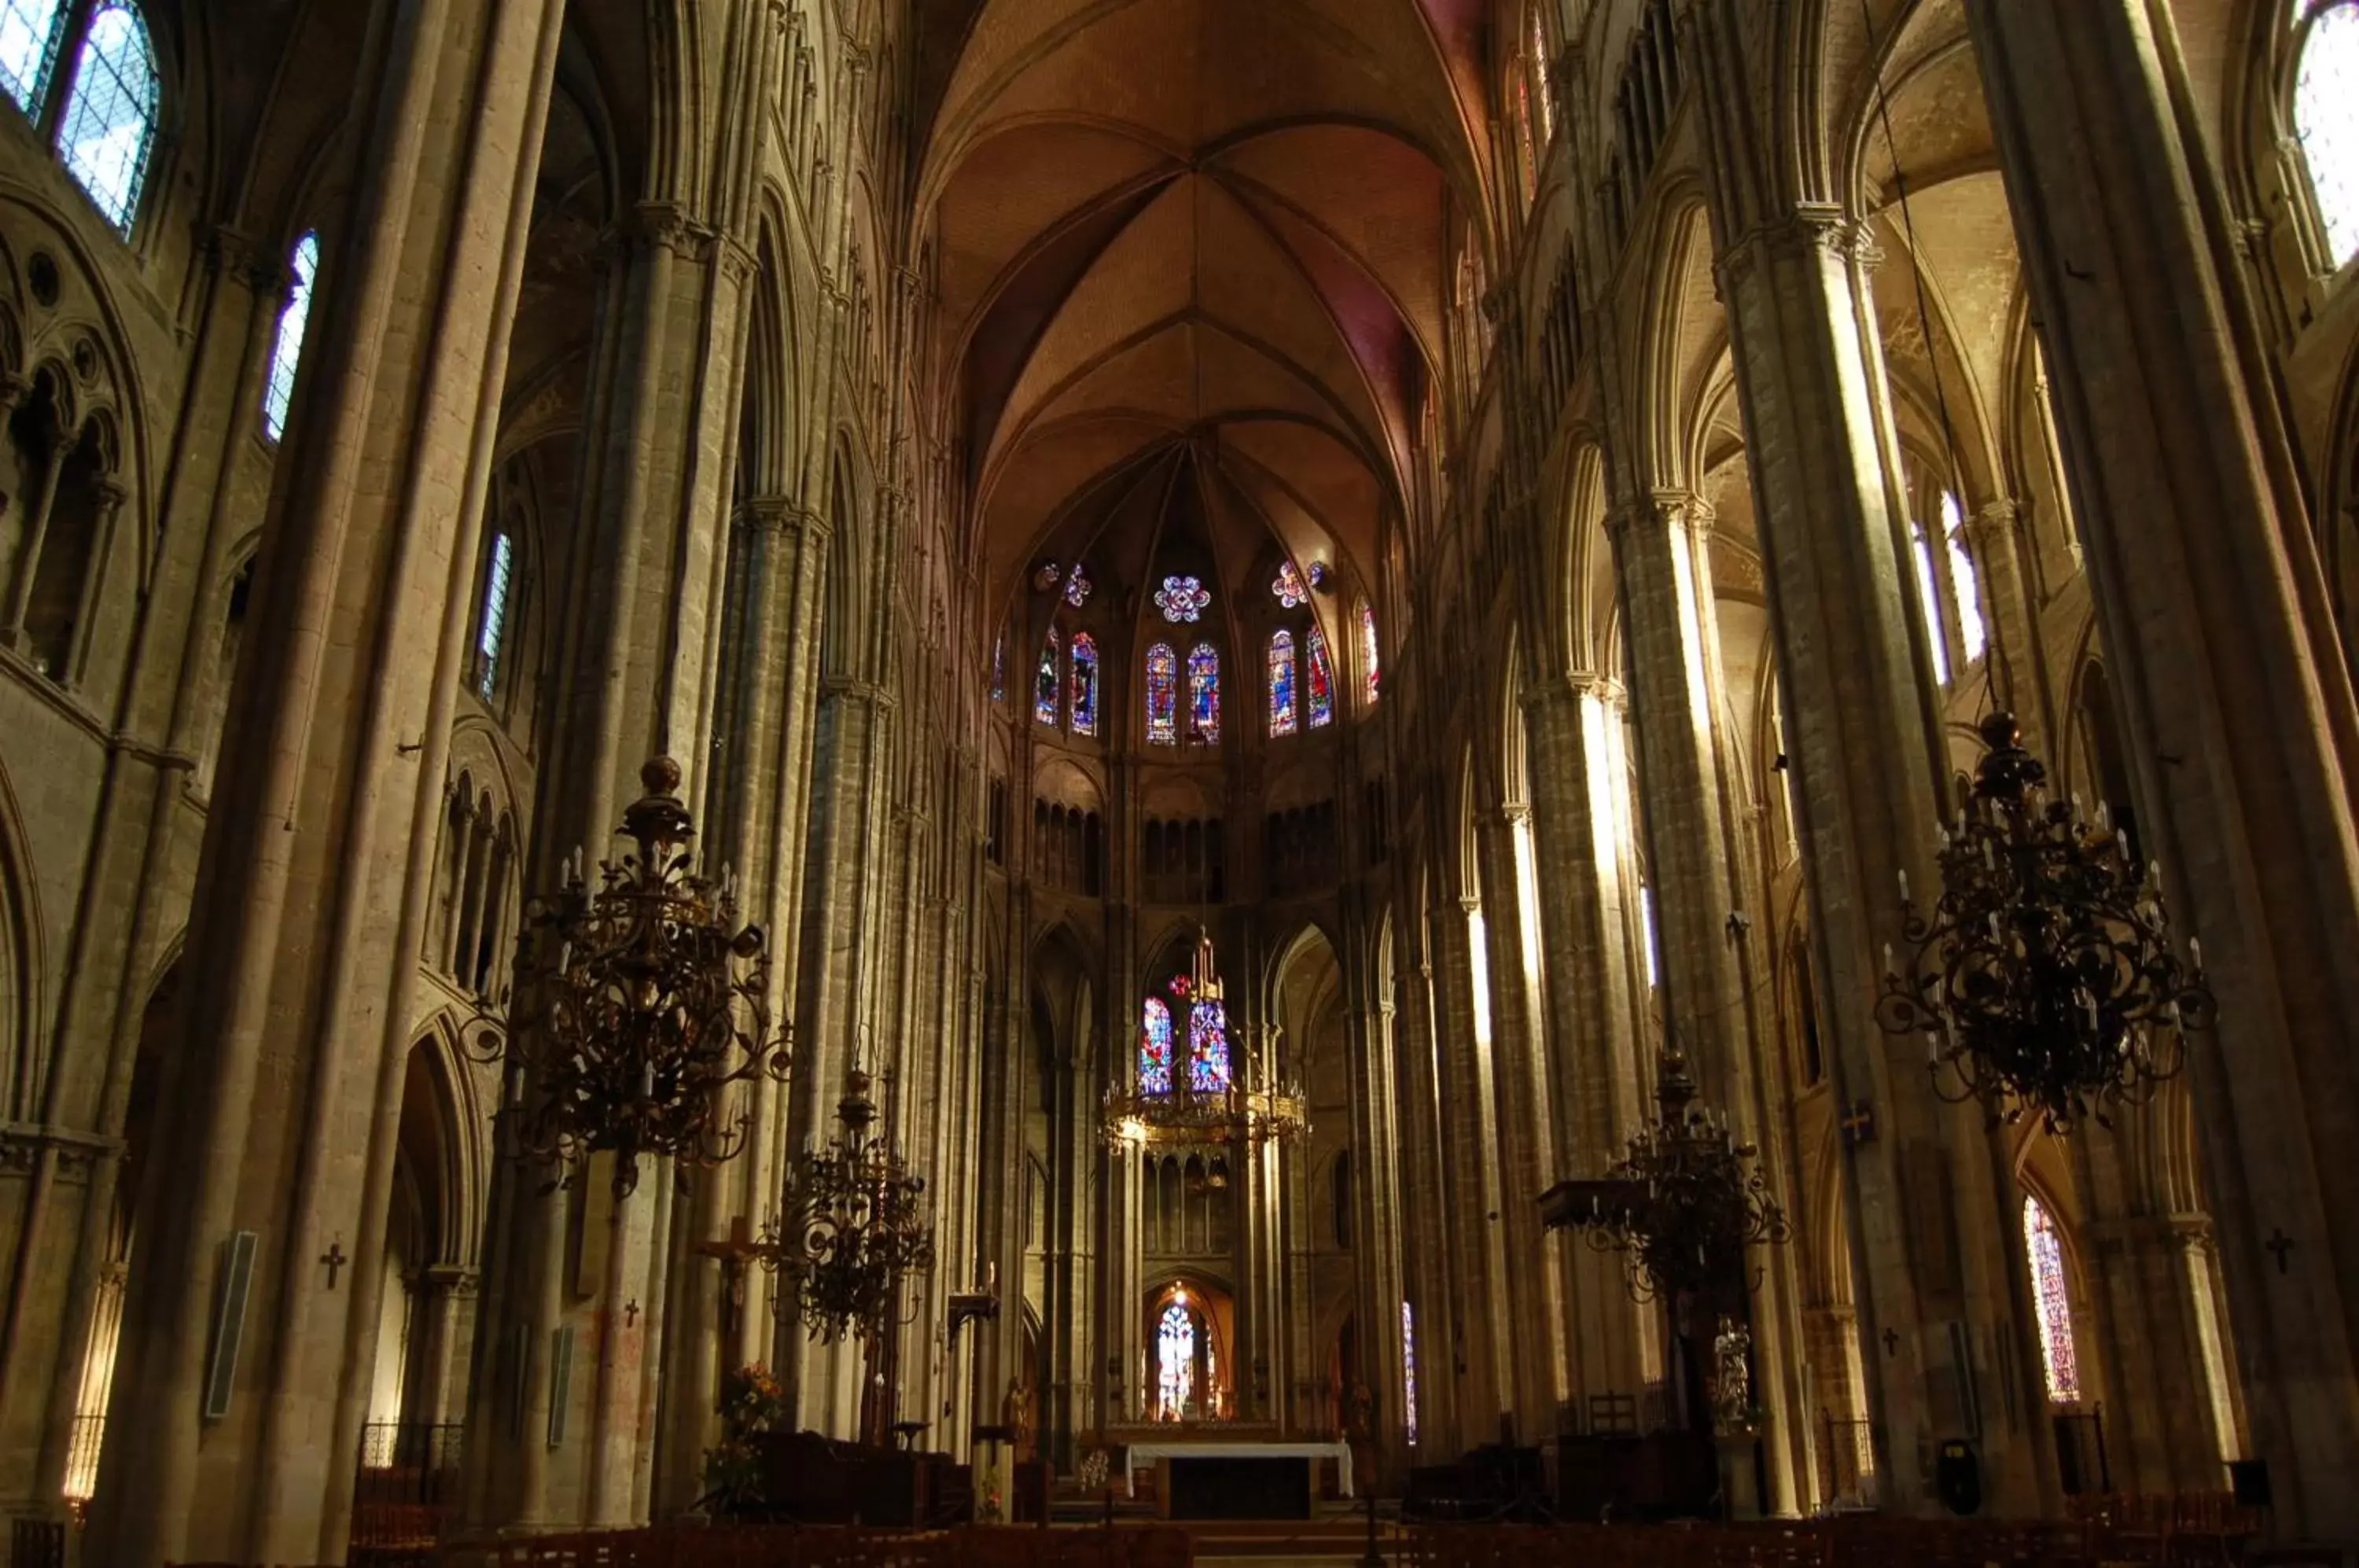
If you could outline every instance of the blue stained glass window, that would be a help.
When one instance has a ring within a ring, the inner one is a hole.
[[[1158,1379],[1156,1406],[1160,1419],[1180,1420],[1192,1395],[1196,1335],[1193,1317],[1182,1301],[1175,1299],[1159,1319],[1157,1340]]]
[[[1190,1091],[1201,1094],[1225,1093],[1232,1082],[1228,1037],[1226,1032],[1224,1003],[1216,999],[1199,999],[1190,1006],[1189,1079]]]
[[[1093,586],[1081,563],[1075,562],[1066,579],[1063,596],[1068,604],[1078,609],[1084,604]]]
[[[1293,608],[1307,603],[1309,593],[1301,573],[1290,560],[1283,562],[1270,588],[1283,607]]]
[[[1053,726],[1059,723],[1060,708],[1060,683],[1059,665],[1060,637],[1052,628],[1048,634],[1036,677],[1035,719],[1038,723]]]
[[[1145,1094],[1169,1094],[1173,1086],[1173,1027],[1170,1007],[1159,997],[1150,996],[1144,1001],[1138,1069],[1138,1089]]]
[[[490,701],[496,692],[510,604],[513,569],[513,545],[509,534],[502,532],[495,536],[486,577],[478,648],[478,689],[484,701]]]
[[[66,30],[66,9],[61,0],[0,0],[0,85],[27,116],[38,116],[51,80]]]
[[[1333,716],[1333,687],[1332,663],[1321,627],[1315,620],[1307,633],[1308,689],[1307,701],[1309,727],[1322,727],[1332,723]]]
[[[290,258],[292,285],[288,300],[281,311],[266,387],[264,405],[264,429],[266,438],[275,442],[283,435],[302,351],[312,289],[319,264],[319,244],[316,233],[307,233],[299,240]]]
[[[1198,644],[1188,656],[1190,738],[1208,744],[1217,744],[1220,738],[1220,674],[1218,652],[1208,644]]]
[[[1148,650],[1146,671],[1147,737],[1151,744],[1176,745],[1177,675],[1177,656],[1170,646],[1158,643]]]
[[[1212,596],[1196,577],[1185,575],[1167,576],[1153,600],[1170,624],[1194,623],[1211,604]]]
[[[127,236],[135,217],[152,151],[159,108],[159,80],[146,24],[130,0],[103,0],[92,12],[58,133],[58,149],[67,168],[113,224]]]
[[[1271,637],[1267,657],[1269,692],[1269,733],[1273,737],[1293,735],[1297,730],[1296,658],[1291,633],[1280,628]]]
[[[1070,660],[1070,726],[1073,734],[1088,736],[1098,733],[1099,662],[1093,638],[1086,632],[1077,632],[1071,640]]]
[[[1006,688],[1006,636],[1004,627],[995,640],[992,657],[990,693],[991,700],[995,702],[1004,700]]]

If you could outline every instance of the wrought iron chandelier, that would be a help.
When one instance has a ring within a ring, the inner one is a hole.
[[[1217,1072],[1200,1075],[1193,1061],[1168,1064],[1168,1084],[1137,1081],[1110,1083],[1101,1101],[1101,1131],[1103,1143],[1111,1149],[1182,1148],[1201,1149],[1289,1141],[1306,1136],[1310,1126],[1307,1097],[1299,1083],[1277,1081],[1270,1064],[1253,1052],[1233,1053]],[[1201,931],[1191,971],[1171,983],[1173,996],[1191,1009],[1201,1007],[1218,1008],[1223,1049],[1227,1049],[1224,992],[1209,934]],[[1142,1025],[1142,1058],[1148,1041]]]
[[[865,1341],[878,1338],[890,1324],[900,1279],[933,1265],[935,1235],[922,1206],[927,1183],[891,1146],[890,1134],[871,1131],[881,1119],[869,1073],[855,1067],[836,1112],[842,1130],[823,1149],[804,1149],[785,1186],[782,1218],[767,1226],[756,1256],[792,1280],[796,1308],[813,1337],[834,1343],[848,1334]],[[995,1276],[988,1314],[996,1315]],[[773,1301],[783,1308],[783,1292]]]
[[[1563,1181],[1541,1195],[1542,1216],[1549,1225],[1577,1227],[1593,1250],[1624,1254],[1629,1291],[1636,1301],[1668,1300],[1701,1305],[1725,1315],[1740,1312],[1752,1282],[1745,1249],[1756,1245],[1782,1245],[1791,1233],[1783,1210],[1770,1193],[1753,1146],[1734,1141],[1725,1116],[1698,1106],[1699,1091],[1676,1048],[1661,1060],[1657,1083],[1658,1119],[1629,1140],[1628,1152],[1603,1179]]]
[[[732,1110],[726,1087],[765,1073],[783,1081],[789,1062],[785,1030],[773,1034],[766,997],[768,962],[762,928],[737,922],[734,879],[725,870],[717,883],[692,870],[693,820],[677,795],[681,771],[672,759],[657,757],[640,770],[645,795],[625,810],[620,832],[636,846],[618,860],[601,860],[597,886],[589,884],[579,848],[562,864],[557,892],[527,903],[518,938],[513,995],[504,1018],[487,1011],[472,1030],[476,1055],[522,1068],[509,1117],[521,1153],[564,1165],[567,1182],[592,1153],[612,1152],[616,1193],[634,1190],[642,1156],[669,1157],[683,1188],[695,1169],[726,1161],[743,1148],[751,1113]]]
[[[2050,1132],[2062,1133],[2119,1104],[2141,1104],[2184,1066],[2183,1030],[2209,1029],[2218,1011],[2191,938],[2184,968],[2170,943],[2157,865],[2139,871],[2124,835],[2101,815],[2092,825],[2077,802],[2048,800],[2043,765],[2023,747],[2013,714],[1995,711],[1979,725],[1986,747],[1968,804],[1940,833],[1941,898],[1929,914],[1909,900],[1906,873],[1900,877],[1905,940],[1915,949],[1907,971],[1895,971],[1889,946],[1876,1018],[1888,1033],[1924,1033],[1936,1092],[1951,1103],[1979,1099],[1996,1123],[2036,1110]]]

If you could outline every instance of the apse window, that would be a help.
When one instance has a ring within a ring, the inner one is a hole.
[[[1147,659],[1146,680],[1147,740],[1150,744],[1171,745],[1177,744],[1177,655],[1169,644],[1157,644],[1149,649]]]
[[[1987,648],[1987,631],[1980,607],[1978,574],[1966,543],[1962,507],[1954,493],[1943,493],[1940,506],[1951,597],[1956,608],[1960,640],[1968,664],[1983,659]]]
[[[307,326],[312,289],[319,264],[319,242],[315,232],[303,234],[290,256],[291,290],[280,315],[265,394],[263,415],[265,435],[274,443],[282,438],[288,415]]]
[[[1325,640],[1318,624],[1314,620],[1306,637],[1308,673],[1307,683],[1307,711],[1309,726],[1313,729],[1327,726],[1333,719],[1333,681],[1332,665]]]
[[[1198,644],[1189,654],[1190,739],[1212,746],[1220,741],[1221,725],[1220,662],[1217,651],[1208,644]]]
[[[1911,550],[1937,683],[1947,688],[1952,678],[1947,630],[1934,557],[1923,527],[1911,518],[1910,525]]]
[[[2298,23],[2307,15],[2307,28],[2301,41],[2293,96],[2293,117],[2333,267],[2339,267],[2359,253],[2359,6],[2347,0],[2295,0],[2294,16]]]
[[[1274,737],[1291,735],[1297,731],[1296,655],[1292,635],[1283,628],[1274,632],[1268,648],[1269,735]]]
[[[28,116],[38,116],[55,70],[66,29],[66,9],[60,0],[0,0],[0,85]]]
[[[1058,724],[1060,715],[1059,636],[1053,629],[1049,632],[1036,675],[1035,718],[1037,723],[1053,727]]]
[[[1364,600],[1356,605],[1364,698],[1366,703],[1373,706],[1378,699],[1380,684],[1378,645],[1375,618],[1372,607]]]
[[[1070,658],[1070,727],[1074,735],[1095,736],[1098,728],[1099,662],[1093,637],[1082,631],[1072,637]]]
[[[67,168],[114,226],[127,237],[133,225],[152,154],[158,115],[160,83],[147,27],[136,8],[125,0],[103,0],[92,13],[75,66],[73,81],[58,128],[57,147]]]

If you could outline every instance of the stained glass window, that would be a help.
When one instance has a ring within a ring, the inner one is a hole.
[[[504,531],[495,536],[486,577],[478,647],[479,691],[485,702],[491,700],[496,691],[510,603],[513,565],[513,545],[509,535]]]
[[[1269,694],[1269,734],[1273,736],[1289,735],[1297,732],[1296,658],[1292,634],[1281,628],[1271,637],[1267,658]]]
[[[1150,996],[1144,1001],[1138,1071],[1138,1090],[1145,1094],[1169,1094],[1173,1086],[1172,1065],[1173,1027],[1170,1007],[1159,997]]]
[[[1174,575],[1166,577],[1154,597],[1155,602],[1168,622],[1172,624],[1195,623],[1211,603],[1211,594],[1195,576]]]
[[[291,398],[304,340],[312,289],[319,263],[319,245],[317,233],[306,233],[299,241],[290,258],[292,288],[279,318],[264,400],[264,431],[274,443],[282,436],[291,404]]]
[[[1958,614],[1959,628],[1963,650],[1969,661],[1981,659],[1987,647],[1987,630],[1980,609],[1978,576],[1966,543],[1962,510],[1955,494],[1944,493],[1941,498],[1941,511],[1952,595]]]
[[[1155,644],[1147,652],[1146,675],[1147,738],[1151,744],[1176,745],[1177,673],[1177,655],[1169,644]]]
[[[2338,267],[2359,252],[2359,7],[2336,4],[2316,14],[2301,49],[2293,103],[2294,120],[2334,266]]]
[[[1413,1312],[1409,1302],[1404,1299],[1401,1304],[1401,1326],[1404,1359],[1404,1405],[1407,1443],[1411,1446],[1417,1445],[1419,1439],[1416,1339]]]
[[[995,702],[1004,700],[1006,689],[1006,636],[1004,627],[995,638],[992,656],[990,694],[991,700]]]
[[[62,0],[0,0],[0,85],[27,115],[38,116],[50,82],[65,33],[66,14]]]
[[[1192,739],[1207,744],[1219,743],[1221,713],[1219,656],[1209,644],[1200,644],[1190,650],[1188,660],[1190,713],[1190,733]]]
[[[1644,969],[1647,985],[1652,989],[1658,983],[1658,939],[1654,903],[1650,887],[1641,885],[1639,897]]]
[[[114,227],[127,234],[136,211],[152,149],[159,106],[159,80],[147,27],[136,7],[125,0],[102,0],[92,15],[76,66],[72,86],[58,129],[58,149],[66,166]]]
[[[2077,1403],[2080,1395],[2071,1304],[2060,1237],[2045,1207],[2034,1197],[2025,1197],[2024,1221],[2048,1391],[2051,1401],[2061,1404]]]
[[[1300,572],[1290,560],[1282,562],[1270,589],[1284,608],[1295,608],[1308,602],[1309,591]]]
[[[1192,1092],[1202,1094],[1223,1094],[1231,1084],[1231,1065],[1223,1001],[1216,999],[1199,999],[1190,1007],[1190,1038],[1189,1086]]]
[[[1379,699],[1380,672],[1375,617],[1372,606],[1364,599],[1357,605],[1357,615],[1364,697],[1366,702],[1372,705]]]
[[[1332,722],[1333,715],[1333,687],[1332,663],[1322,632],[1315,619],[1307,632],[1307,696],[1308,725],[1312,728],[1323,727]]]
[[[1157,1400],[1158,1416],[1167,1420],[1179,1420],[1187,1408],[1192,1393],[1196,1339],[1194,1318],[1182,1301],[1175,1299],[1167,1308],[1159,1322],[1157,1338],[1158,1385]]]
[[[1070,723],[1072,733],[1084,736],[1096,735],[1098,723],[1099,664],[1093,637],[1086,632],[1076,632],[1071,640],[1070,659]]]
[[[1942,612],[1940,595],[1931,549],[1921,525],[1911,518],[1910,527],[1911,545],[1937,681],[1945,688],[1951,681],[1946,626]]]
[[[1085,604],[1093,587],[1082,563],[1076,562],[1066,579],[1063,593],[1067,604],[1078,609]]]
[[[1035,714],[1036,722],[1053,726],[1059,722],[1060,704],[1060,684],[1059,666],[1060,638],[1052,628],[1048,635],[1036,676]]]

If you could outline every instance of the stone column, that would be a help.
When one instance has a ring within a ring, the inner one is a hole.
[[[1640,1116],[1634,976],[1624,935],[1628,919],[1617,796],[1624,787],[1618,761],[1619,688],[1595,678],[1546,680],[1530,686],[1524,698],[1549,1047],[1549,1094],[1553,1105],[1552,1180],[1599,1176],[1622,1152]],[[1639,1393],[1649,1358],[1640,1346],[1652,1329],[1625,1296],[1618,1266],[1573,1239],[1559,1247],[1572,1328],[1571,1396],[1584,1412],[1590,1395]]]
[[[1448,1262],[1453,1318],[1451,1341],[1443,1347],[1455,1392],[1457,1422],[1448,1432],[1461,1449],[1497,1441],[1495,1416],[1509,1409],[1505,1324],[1510,1289],[1502,1238],[1497,1135],[1492,1051],[1492,1021],[1479,1011],[1474,987],[1488,983],[1474,963],[1474,926],[1482,912],[1482,901],[1469,897],[1429,910],[1436,984],[1436,1062],[1442,1181],[1436,1225]]]
[[[1938,887],[1931,851],[1947,766],[1927,659],[1910,620],[1915,594],[1905,547],[1906,495],[1867,272],[1873,259],[1854,222],[1791,189],[1783,166],[1761,158],[1751,8],[1736,0],[1697,0],[1685,33],[1705,119],[1720,291],[1728,313],[1803,841],[1810,849],[1810,929],[1832,1039],[1830,1076],[1839,1105],[1866,1100],[1875,1108],[1876,1138],[1846,1146],[1843,1162],[1860,1325],[1882,1503],[1908,1512],[1929,1506],[1934,1445],[1951,1436],[1974,1438],[1992,1509],[2033,1514],[2056,1501],[2047,1423],[2027,1419],[2038,1399],[2037,1345],[2012,1164],[1992,1144],[1978,1107],[1940,1104],[1925,1071],[1922,1041],[1887,1037],[1873,1018],[1886,944],[1900,945],[1899,873],[1921,892]]]
[[[1484,815],[1476,828],[1490,920],[1485,929],[1493,1008],[1495,1116],[1498,1130],[1500,1238],[1507,1279],[1515,1283],[1506,1303],[1508,1398],[1521,1443],[1537,1443],[1555,1433],[1559,1404],[1567,1397],[1564,1279],[1550,1266],[1548,1238],[1538,1216],[1537,1196],[1556,1180],[1552,1110],[1539,1036],[1542,1028],[1536,966],[1539,933],[1527,929],[1525,839],[1530,808],[1512,803]]]
[[[1373,1005],[1353,1005],[1347,1015],[1346,1046],[1357,1091],[1352,1101],[1352,1145],[1356,1178],[1353,1247],[1362,1378],[1367,1383],[1374,1404],[1373,1430],[1366,1435],[1387,1475],[1403,1466],[1401,1405],[1404,1387],[1398,1309],[1404,1298],[1397,1083],[1391,1044],[1394,1026],[1393,1007],[1387,998]],[[1356,971],[1363,999],[1373,987],[1369,975]],[[1383,1475],[1370,1475],[1364,1484],[1371,1490],[1383,1484]],[[1353,1390],[1345,1389],[1347,1413]]]
[[[1775,1083],[1767,1073],[1741,959],[1743,889],[1738,784],[1729,774],[1724,682],[1710,553],[1712,512],[1700,496],[1660,491],[1616,509],[1608,519],[1628,633],[1635,712],[1641,749],[1640,782],[1649,845],[1668,1043],[1690,1054],[1706,1105],[1726,1111],[1742,1143],[1768,1145]],[[1764,1276],[1749,1312],[1759,1377],[1756,1392],[1768,1417],[1761,1438],[1770,1457],[1770,1506],[1790,1513],[1796,1505],[1793,1454],[1786,1434],[1799,1416],[1784,1369],[1789,1301],[1796,1291],[1792,1251],[1756,1253]]]
[[[2141,837],[2161,862],[2177,929],[2202,938],[2221,1009],[2219,1029],[2192,1041],[2190,1081],[2215,1214],[2254,1445],[2272,1474],[2276,1529],[2287,1534],[2359,1539],[2359,1497],[2346,1464],[2359,1440],[2359,1210],[2330,1199],[2324,1176],[2359,1136],[2359,1083],[2345,1040],[2359,1002],[2359,834],[2353,823],[2349,781],[2359,775],[2359,721],[2269,364],[2234,262],[2235,233],[2195,121],[2195,99],[2167,12],[2138,0],[2093,0],[2069,7],[1977,0],[1966,7],[2047,362],[2068,479],[2138,796]]]
[[[411,1007],[472,578],[471,550],[485,490],[561,16],[557,0],[424,1],[394,8],[354,118],[360,185],[313,310],[318,352],[280,452],[250,622],[198,876],[188,951],[190,983],[164,1096],[179,1113],[164,1120],[140,1209],[123,1347],[90,1544],[92,1560],[132,1568],[169,1561],[327,1562],[342,1553],[376,1318]],[[216,1330],[222,1267],[251,1237],[250,1287],[234,1336]]]
[[[462,1419],[465,1403],[464,1382],[473,1334],[474,1309],[479,1280],[475,1269],[460,1265],[437,1264],[421,1270],[414,1290],[416,1321],[410,1334],[410,1365],[405,1373],[404,1424],[440,1425]]]
[[[2056,713],[2039,630],[2032,584],[2026,580],[2021,508],[2010,498],[1984,504],[1963,524],[1967,543],[1977,570],[1989,624],[1987,658],[1997,660],[1998,695],[2017,716],[2026,746],[2058,767],[2065,756],[2050,730],[2049,716]]]
[[[788,1116],[798,1148],[806,1138],[823,1145],[840,1130],[834,1116],[851,1067],[869,1050],[864,1003],[871,992],[882,903],[886,767],[894,705],[891,692],[864,681],[833,675],[823,680],[817,752],[822,760],[806,866],[797,1005],[797,1060]],[[793,1368],[788,1388],[803,1424],[839,1439],[856,1437],[863,1356],[855,1340],[831,1346],[811,1344],[799,1327],[782,1328],[780,1362]]]
[[[1419,1456],[1453,1457],[1460,1385],[1454,1372],[1457,1307],[1451,1264],[1451,1215],[1440,1131],[1441,1122],[1431,965],[1421,954],[1430,951],[1423,942],[1403,989],[1409,1006],[1398,1046],[1408,1064],[1403,1075],[1401,1158],[1406,1299],[1411,1303],[1418,1368]]]

